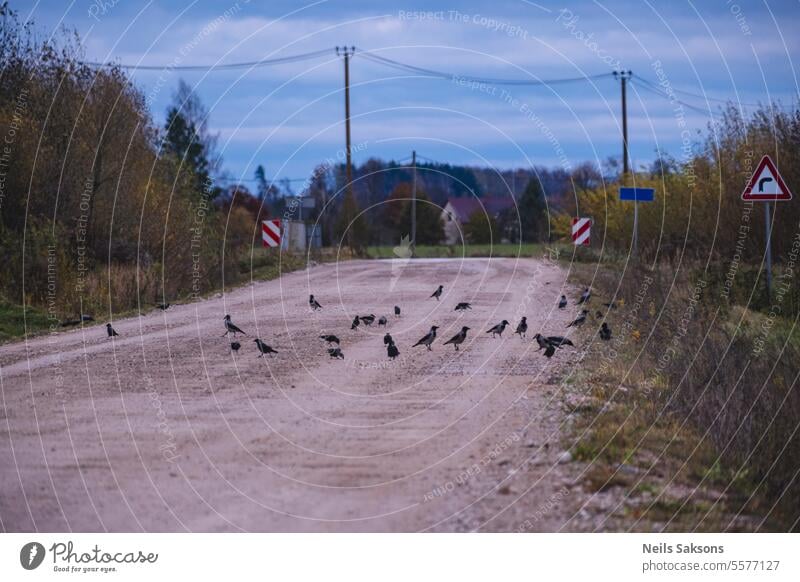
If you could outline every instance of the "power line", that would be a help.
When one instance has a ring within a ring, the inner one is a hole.
[[[103,68],[117,68],[134,71],[141,70],[167,70],[205,71],[228,70],[246,68],[253,68],[291,63],[316,58],[334,53],[332,48],[316,51],[283,57],[225,64],[201,65],[136,65],[116,63],[83,62],[83,64],[94,67]]]
[[[445,72],[416,66],[363,51],[356,54],[360,57],[365,58],[375,63],[409,72],[425,74],[432,77],[446,79],[456,79],[469,82],[502,85],[537,86],[546,86],[578,82],[582,82],[611,77],[613,73],[606,73],[576,77],[545,80],[537,79],[518,79],[484,78]]]
[[[639,88],[655,94],[671,102],[678,103],[687,108],[705,115],[711,112],[707,109],[703,109],[683,101],[676,98],[674,99],[664,92],[650,83],[643,80],[637,77],[631,79],[632,84]]]

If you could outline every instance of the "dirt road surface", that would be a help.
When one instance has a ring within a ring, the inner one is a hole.
[[[559,311],[555,305],[562,291],[574,298],[577,290],[565,287],[566,271],[545,259],[452,259],[407,261],[353,261],[324,265],[228,291],[208,299],[113,322],[120,336],[111,341],[102,325],[47,335],[0,347],[0,518],[5,531],[546,531],[582,529],[577,514],[583,505],[576,479],[581,463],[563,462],[565,422],[560,382],[570,373],[577,351],[564,349],[549,361],[536,351],[535,332],[562,333],[575,308]],[[239,354],[231,353],[221,320],[227,312],[246,333]],[[387,315],[389,325],[349,329],[354,314]],[[321,333],[334,333],[340,337],[345,360],[329,359]],[[460,352],[442,344],[464,325],[473,328]],[[431,351],[411,346],[435,324],[441,328]],[[400,348],[400,358],[389,362],[381,339],[388,330]],[[280,354],[258,359],[253,337],[260,337]],[[499,340],[484,332],[504,318],[513,324]],[[530,328],[526,341],[513,334],[520,315],[527,315]],[[474,309],[462,313],[452,310],[458,301],[471,301]],[[307,294],[314,293],[324,309],[311,312]],[[429,297],[439,283],[445,285],[441,302]],[[394,304],[402,308],[401,318],[393,317]]]

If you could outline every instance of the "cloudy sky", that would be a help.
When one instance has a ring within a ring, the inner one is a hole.
[[[649,163],[660,149],[680,158],[682,142],[692,139],[718,114],[721,100],[731,99],[746,111],[755,103],[777,98],[787,105],[796,102],[799,1],[577,1],[566,3],[499,0],[492,2],[405,2],[324,0],[312,3],[279,1],[169,1],[97,0],[11,2],[22,18],[34,18],[41,35],[51,34],[58,25],[77,30],[84,42],[87,60],[138,65],[222,65],[327,50],[319,57],[274,66],[210,71],[149,70],[131,72],[160,122],[180,78],[194,87],[210,111],[209,127],[219,133],[225,169],[236,178],[251,179],[255,166],[263,164],[272,178],[305,178],[320,161],[340,158],[344,147],[343,63],[333,50],[338,44],[357,47],[351,66],[352,138],[356,163],[371,157],[403,159],[414,149],[427,159],[505,168],[538,165],[570,167],[587,160],[599,164],[610,156],[621,157],[620,83],[608,74],[619,67],[633,71],[634,81],[629,88],[629,133],[634,166]],[[535,81],[584,78],[577,82],[537,85],[472,83],[467,77]],[[425,73],[388,67],[368,54],[460,77],[434,78]],[[672,100],[656,92],[660,82]]]

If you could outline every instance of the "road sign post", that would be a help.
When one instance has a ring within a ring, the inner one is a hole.
[[[765,259],[767,300],[770,301],[772,284],[771,267],[772,260],[771,253],[771,237],[772,223],[770,209],[770,202],[777,201],[788,201],[792,199],[792,194],[786,185],[774,163],[769,156],[765,154],[749,180],[741,197],[744,201],[765,202]]]
[[[585,218],[577,217],[572,219],[572,236],[573,244],[577,246],[590,246],[591,226],[591,218]]]
[[[638,251],[638,202],[652,202],[654,199],[654,189],[650,188],[643,188],[621,187],[619,190],[620,201],[634,201],[634,207],[633,231],[632,238],[632,250],[635,255]]]

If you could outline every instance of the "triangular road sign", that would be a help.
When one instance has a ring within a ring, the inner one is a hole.
[[[786,185],[773,162],[769,156],[765,155],[761,160],[756,170],[750,179],[742,195],[742,200],[767,202],[772,201],[783,201],[792,199],[792,194]]]

